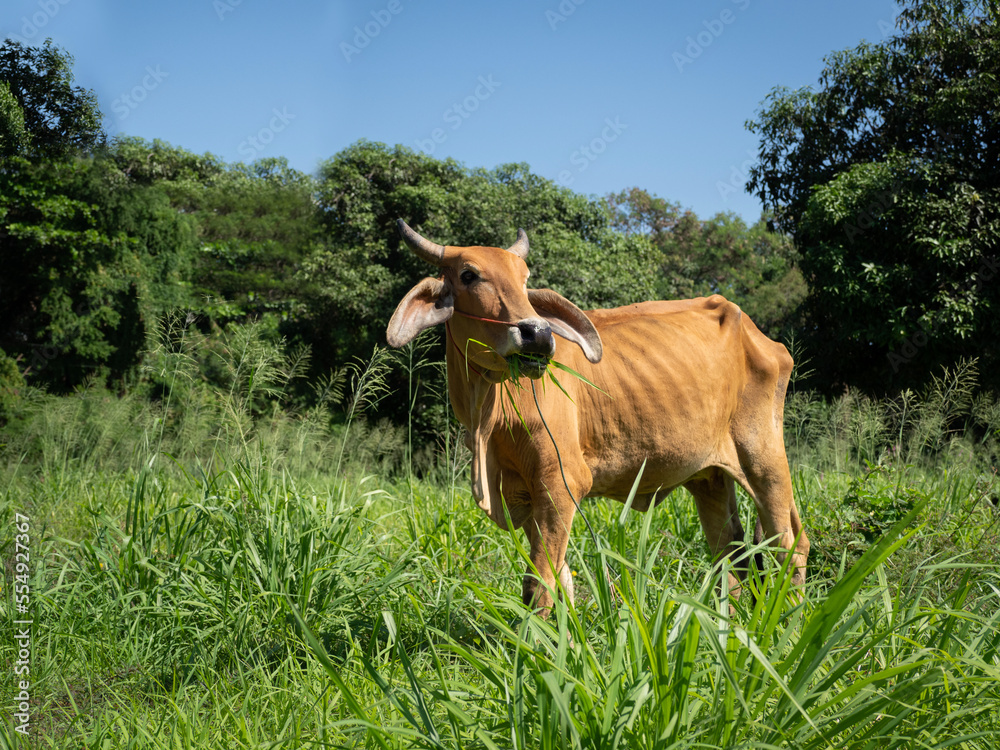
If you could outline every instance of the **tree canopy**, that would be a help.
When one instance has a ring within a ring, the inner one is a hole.
[[[653,245],[658,261],[654,298],[672,299],[721,294],[740,305],[763,331],[778,339],[792,335],[798,322],[797,311],[808,291],[799,266],[799,256],[790,238],[769,230],[767,220],[763,218],[750,227],[733,213],[721,213],[708,219],[700,219],[691,211],[635,187],[607,197],[612,217],[612,228],[625,235],[644,234]]]
[[[53,158],[75,153],[91,151],[104,143],[106,139],[101,123],[102,117],[95,92],[73,85],[72,57],[49,40],[41,47],[34,47],[8,38],[0,46],[0,79],[20,110],[20,114],[13,110],[2,86],[0,95],[0,155],[23,155]]]
[[[122,377],[134,369],[145,340],[145,327],[151,317],[177,304],[183,269],[179,260],[192,241],[189,219],[171,210],[165,196],[153,189],[129,186],[106,160],[31,161],[15,158],[6,160],[0,172],[0,263],[3,269],[3,289],[0,298],[0,347],[11,355],[21,357],[30,376],[59,390],[71,388],[100,370],[112,377]]]
[[[748,127],[762,138],[748,186],[774,214],[774,224],[794,237],[810,292],[804,306],[806,342],[824,386],[832,388],[850,384],[881,392],[926,382],[938,367],[978,355],[988,383],[997,387],[997,296],[993,280],[1000,241],[1000,113],[997,94],[1000,69],[1000,8],[994,3],[957,0],[906,0],[902,4],[897,35],[877,44],[866,43],[828,56],[818,91],[775,89]]]
[[[30,138],[26,129],[24,114],[17,100],[10,91],[9,83],[0,79],[0,158],[19,155],[26,152],[30,142]]]

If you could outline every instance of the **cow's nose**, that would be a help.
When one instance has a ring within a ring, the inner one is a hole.
[[[534,341],[540,326],[537,322],[531,321],[520,321],[517,325],[522,337],[522,341],[526,343]]]
[[[526,320],[518,323],[517,327],[520,332],[523,346],[533,351],[542,352],[548,352],[552,344],[552,334],[551,329],[548,323],[542,320]]]

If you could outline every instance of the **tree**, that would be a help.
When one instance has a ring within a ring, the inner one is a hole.
[[[281,328],[291,334],[295,329],[290,320],[301,312],[300,298],[301,286],[297,277],[301,264],[318,247],[321,227],[313,196],[315,184],[310,177],[289,167],[285,159],[267,158],[248,165],[238,163],[230,166],[203,186],[188,193],[202,244],[192,279],[196,293],[203,298],[216,297],[230,309],[229,313],[206,302],[202,307],[215,321],[222,322],[227,318],[264,320],[276,334]]]
[[[166,195],[172,210],[190,218],[198,244],[184,277],[191,286],[187,303],[198,316],[199,324],[204,329],[236,322],[259,321],[273,341],[282,335],[295,336],[301,314],[299,269],[302,262],[316,249],[321,227],[314,199],[315,183],[309,176],[290,168],[284,158],[266,158],[249,165],[238,163],[230,165],[210,154],[198,155],[160,141],[147,142],[139,138],[125,137],[114,140],[108,153],[131,184],[155,187]]]
[[[0,79],[0,158],[24,154],[27,150],[30,142],[30,138],[25,128],[24,114],[15,97],[11,94],[9,85]]]
[[[266,158],[249,165],[239,163],[228,165],[210,155],[198,156],[160,142],[149,144],[133,139],[127,143],[116,144],[115,157],[131,178],[142,182],[148,180],[162,188],[170,198],[173,208],[193,218],[200,246],[190,276],[199,311],[221,326],[230,321],[263,320],[272,334],[298,310],[298,283],[295,278],[301,262],[313,251],[321,230],[314,198],[315,183],[309,176],[290,168],[284,158]]]
[[[997,294],[992,283],[998,264],[996,249],[1000,244],[1000,114],[997,95],[1000,67],[1000,9],[994,1],[902,0],[898,34],[888,40],[829,55],[819,91],[775,89],[749,128],[761,136],[757,163],[751,169],[748,185],[775,214],[774,224],[793,235],[811,291],[805,306],[805,339],[823,384],[832,388],[851,383],[873,391],[920,385],[940,365],[978,355],[989,385],[998,386]]]
[[[707,220],[700,220],[693,212],[635,187],[607,197],[614,229],[627,235],[646,236],[659,256],[659,275],[653,296],[670,300],[721,294],[740,305],[763,331],[774,337],[780,337],[790,332],[807,288],[798,265],[798,255],[788,237],[768,231],[765,219],[749,228],[736,214],[721,213]]]
[[[800,258],[789,238],[769,230],[765,218],[750,227],[739,217],[731,213],[720,213],[707,220],[700,220],[691,212],[687,212],[664,246],[663,277],[665,290],[680,298],[720,294],[737,303],[765,333],[775,338],[787,337],[798,321],[799,309],[808,289],[799,267]]]
[[[150,143],[142,138],[131,136],[116,136],[109,145],[108,154],[122,172],[131,182],[143,185],[160,184],[166,186],[173,184],[183,184],[206,185],[225,171],[226,165],[222,160],[211,154],[198,155],[157,139]],[[187,206],[179,206],[183,211]]]
[[[47,158],[61,157],[67,154],[92,151],[105,142],[97,96],[93,91],[73,86],[72,57],[47,39],[41,48],[29,46],[8,38],[0,47],[0,79],[16,101],[23,117],[23,125],[19,126],[17,115],[10,116],[9,104],[4,104],[4,95],[0,89],[0,137],[5,141],[20,128],[30,136],[30,140],[19,139],[17,148],[3,147],[7,154],[20,153]]]
[[[10,356],[19,357],[29,379],[61,391],[71,389],[92,374],[103,373],[115,379],[129,374],[137,366],[149,320],[183,297],[183,257],[193,252],[190,220],[171,210],[165,195],[154,187],[128,185],[111,162],[102,159],[36,160],[8,158],[0,172],[0,311],[0,345]]]
[[[633,187],[617,193],[609,194],[606,198],[611,214],[611,227],[622,234],[646,234],[659,250],[663,251],[675,230],[688,212],[684,212],[679,203],[671,203],[638,187]]]

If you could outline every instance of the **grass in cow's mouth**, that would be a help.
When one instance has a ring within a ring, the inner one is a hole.
[[[501,383],[504,395],[503,403],[504,417],[507,421],[507,405],[511,408],[518,421],[527,429],[527,425],[521,413],[512,390],[524,388],[519,379],[525,376],[533,380],[543,379],[547,375],[549,380],[572,401],[572,398],[556,377],[555,370],[559,369],[604,394],[609,395],[584,376],[564,364],[543,355],[522,352],[509,355],[504,359],[508,366],[508,375]],[[468,344],[476,344],[497,355],[502,356],[491,346],[481,341],[469,338]],[[468,363],[468,353],[466,349],[466,363]]]
[[[537,379],[543,376],[547,370],[551,361],[548,357],[523,353],[517,353],[509,356],[506,360],[510,369],[512,379],[516,380],[524,374],[533,379]]]

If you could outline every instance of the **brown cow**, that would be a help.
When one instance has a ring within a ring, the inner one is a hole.
[[[783,442],[783,400],[793,361],[784,346],[765,337],[739,307],[720,296],[681,301],[647,302],[613,309],[584,312],[553,291],[527,289],[528,238],[521,229],[512,248],[441,246],[424,239],[399,219],[398,226],[404,241],[417,255],[441,269],[440,278],[424,278],[400,302],[388,326],[387,340],[399,348],[427,328],[444,322],[447,330],[447,369],[450,400],[472,451],[472,491],[480,507],[498,526],[524,528],[530,543],[530,558],[544,585],[528,569],[523,586],[524,603],[548,610],[557,575],[572,600],[573,591],[566,556],[570,527],[577,509],[573,497],[604,496],[624,502],[645,460],[646,466],[632,508],[646,510],[680,485],[693,494],[709,546],[718,558],[734,552],[745,537],[738,513],[734,480],[755,500],[759,531],[773,540],[781,560],[792,550],[793,583],[804,583],[809,544],[797,514]],[[591,381],[598,389],[568,375],[558,379],[569,395],[551,384],[533,390],[526,377],[539,379],[558,349],[558,360]],[[565,478],[534,401],[534,394],[559,450]],[[523,387],[502,386],[514,362]],[[516,400],[518,415],[506,399]]]

